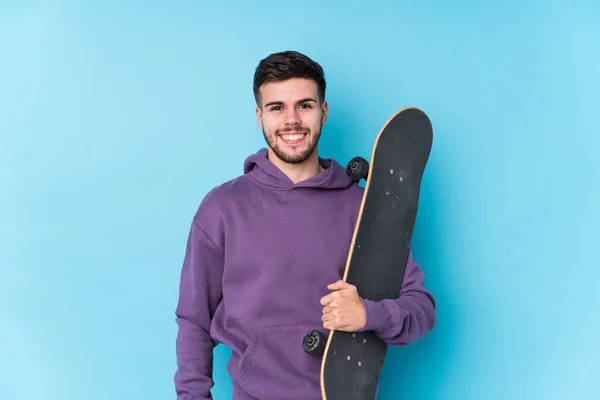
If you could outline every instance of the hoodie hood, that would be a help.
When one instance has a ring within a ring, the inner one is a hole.
[[[244,163],[244,174],[249,174],[250,177],[259,184],[265,186],[275,189],[290,189],[304,187],[312,188],[335,189],[343,189],[348,187],[354,183],[348,176],[345,168],[336,161],[332,159],[319,158],[320,165],[324,168],[323,172],[306,180],[295,184],[278,168],[268,159],[268,152],[266,148],[262,148],[257,152],[247,157]]]

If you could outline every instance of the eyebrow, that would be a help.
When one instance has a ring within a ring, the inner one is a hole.
[[[298,104],[299,104],[307,102],[313,102],[317,103],[317,101],[313,98],[304,98],[295,103]],[[274,102],[270,102],[264,105],[264,107],[272,106],[273,105],[281,105],[285,104],[281,101],[272,101]]]

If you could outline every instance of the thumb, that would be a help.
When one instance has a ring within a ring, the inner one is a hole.
[[[342,280],[339,280],[327,286],[328,289],[333,290],[340,290],[344,289],[348,287],[348,284]]]

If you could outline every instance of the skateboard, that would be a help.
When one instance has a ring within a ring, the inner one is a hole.
[[[427,115],[418,108],[408,107],[400,110],[388,119],[377,136],[372,151],[370,163],[362,157],[355,157],[347,165],[347,174],[355,181],[366,180],[365,189],[346,264],[343,280],[356,286],[360,296],[373,301],[398,297],[403,280],[417,213],[422,178],[431,151],[433,136],[432,125]],[[327,337],[317,329],[307,333],[303,339],[302,345],[305,352],[322,358],[320,381],[323,400],[364,400],[376,398],[380,374],[387,352],[387,345],[371,331],[357,332],[331,331]]]

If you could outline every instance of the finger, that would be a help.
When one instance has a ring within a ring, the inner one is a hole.
[[[338,312],[340,300],[338,299],[334,299],[326,306],[322,309],[322,312],[325,313]]]
[[[322,319],[323,322],[331,321],[335,319],[335,316],[330,313],[326,313],[328,314],[323,314]]]
[[[338,292],[333,292],[321,298],[320,303],[321,305],[325,306],[332,302],[333,300],[333,299],[341,297],[340,293]]]
[[[340,315],[338,310],[334,308],[331,308],[333,309],[324,310],[322,314],[324,316],[328,316],[332,318],[340,317],[338,316]]]
[[[347,283],[342,280],[339,280],[327,286],[328,289],[333,290],[340,290],[346,288],[347,284]]]
[[[336,317],[332,318],[327,318],[327,319],[323,321],[323,327],[330,330],[342,330],[346,329],[346,325],[343,320],[344,319],[339,317]]]
[[[323,328],[329,330],[334,331],[332,330],[337,330],[335,325],[332,319],[331,321],[329,321],[323,322]]]

